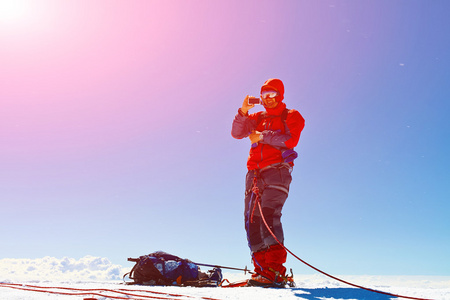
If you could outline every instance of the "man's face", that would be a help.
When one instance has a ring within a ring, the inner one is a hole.
[[[263,103],[266,108],[275,108],[278,104],[278,102],[276,100],[276,96],[272,97],[268,97],[262,98]],[[264,95],[264,92],[261,94]],[[269,92],[268,90],[267,92]]]
[[[264,100],[263,98],[264,105],[265,107],[270,108],[275,108],[278,104],[278,103],[275,98],[265,98]]]

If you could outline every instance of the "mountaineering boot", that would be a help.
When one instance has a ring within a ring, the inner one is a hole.
[[[252,278],[248,280],[247,285],[247,286],[264,287],[276,287],[276,286],[273,281],[261,275],[256,275],[258,276],[252,276]]]
[[[286,269],[283,265],[286,261],[287,255],[286,251],[282,245],[276,244],[269,247],[265,253],[265,259],[266,269],[264,270],[262,275],[276,283],[286,282]]]
[[[283,246],[276,244],[278,245],[273,245],[264,251],[257,252],[253,253],[253,259],[255,267],[255,274],[253,274],[251,279],[248,280],[247,286],[272,287],[276,287],[278,288],[285,287],[288,280],[286,276],[286,269],[283,265],[286,261],[287,253]]]

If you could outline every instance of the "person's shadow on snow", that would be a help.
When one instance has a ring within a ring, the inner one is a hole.
[[[383,300],[398,299],[398,298],[361,289],[353,288],[317,288],[313,289],[301,288],[293,288],[294,292],[296,296],[302,299],[311,300],[335,299],[347,299],[370,300]]]

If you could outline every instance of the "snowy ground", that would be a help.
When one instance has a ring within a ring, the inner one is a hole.
[[[323,300],[352,299],[387,300],[396,298],[351,287],[319,274],[315,275],[296,275],[295,280],[297,284],[297,288],[277,289],[249,288],[222,288],[158,287],[126,286],[121,284],[120,277],[128,268],[124,270],[121,266],[111,264],[107,259],[88,256],[78,260],[66,258],[60,259],[47,257],[42,259],[0,259],[0,299],[28,300],[35,299],[41,300],[64,299],[199,299],[287,299]],[[446,299],[450,300],[450,277],[414,276],[341,276],[344,280],[373,289],[408,297],[441,300]],[[245,274],[224,272],[224,277],[231,281],[235,281],[245,278]],[[26,292],[15,288],[26,288]],[[64,295],[60,293],[76,294],[78,295]]]

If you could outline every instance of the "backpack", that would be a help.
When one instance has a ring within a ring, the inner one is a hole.
[[[162,251],[158,251],[147,255],[141,256],[138,258],[128,258],[128,261],[136,262],[130,273],[124,274],[134,281],[126,284],[159,285],[199,286],[219,286],[222,280],[221,268],[214,268],[210,273],[210,275],[201,272],[199,266],[191,261]]]

